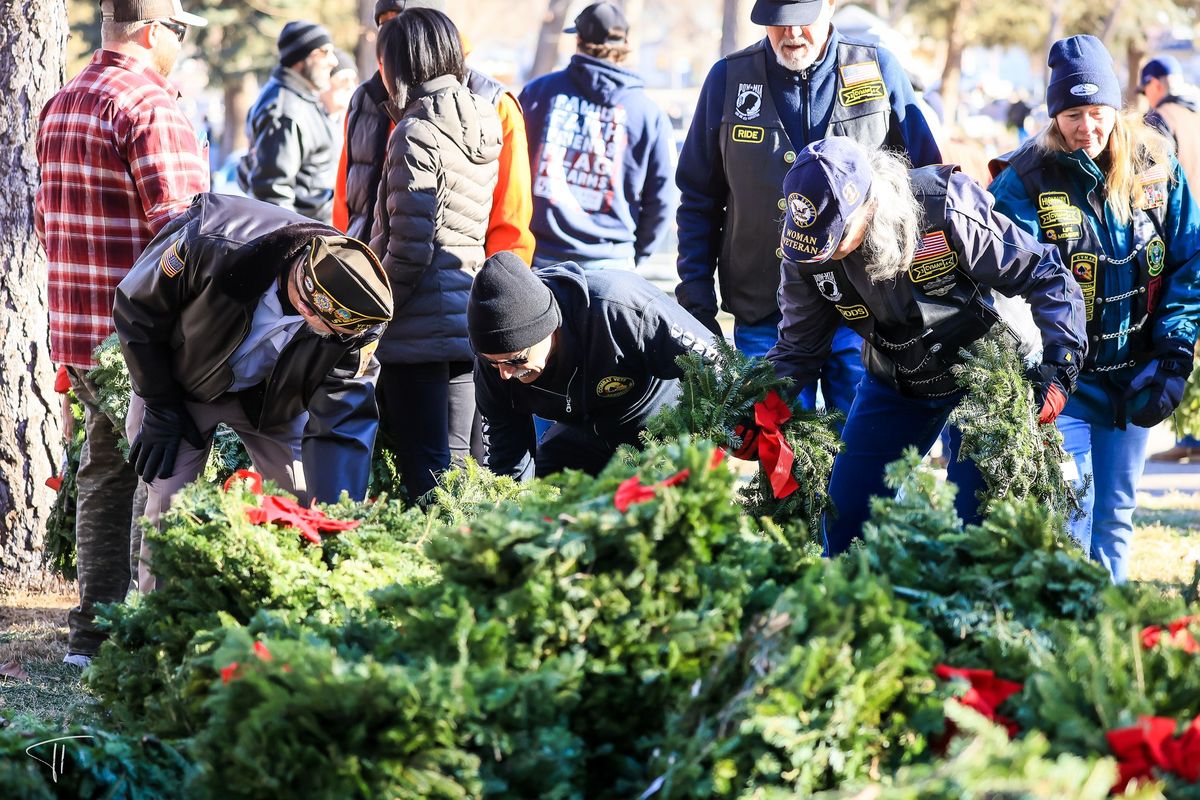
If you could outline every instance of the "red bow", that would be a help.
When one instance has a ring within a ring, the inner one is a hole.
[[[760,431],[758,439],[758,460],[767,474],[775,497],[779,499],[787,497],[799,488],[792,473],[795,455],[782,432],[780,427],[792,417],[791,409],[775,390],[770,390],[762,401],[755,404],[755,421]]]
[[[623,513],[633,505],[649,501],[655,497],[657,489],[678,485],[686,480],[690,475],[690,469],[684,469],[665,479],[654,484],[648,485],[642,484],[639,477],[635,475],[622,482],[618,487],[614,495],[614,503],[616,508]],[[713,453],[709,466],[710,470],[716,468],[723,460],[725,456],[724,450],[717,448]]]
[[[1007,728],[1010,738],[1019,731],[1016,723],[1004,716],[997,713],[997,708],[1010,696],[1022,690],[1022,684],[997,678],[991,670],[978,670],[954,668],[944,664],[935,666],[935,675],[944,680],[959,678],[965,679],[970,685],[968,691],[957,699],[962,704],[976,711],[989,720],[1002,725]]]
[[[1200,653],[1200,645],[1187,629],[1189,625],[1200,623],[1200,616],[1186,616],[1177,619],[1170,623],[1167,629],[1166,643],[1171,646],[1177,647],[1190,654]],[[1143,646],[1147,648],[1151,648],[1158,644],[1162,637],[1163,627],[1156,625],[1152,625],[1144,628],[1141,633]]]
[[[1111,750],[1118,761],[1119,776],[1113,792],[1123,792],[1130,781],[1154,778],[1153,769],[1177,775],[1191,783],[1200,782],[1200,716],[1193,720],[1180,737],[1175,737],[1176,721],[1169,718],[1142,716],[1136,726],[1110,731],[1106,735]]]
[[[298,529],[307,541],[320,545],[322,532],[329,533],[351,530],[360,525],[358,520],[332,520],[316,507],[304,508],[292,499],[273,495],[264,497],[262,487],[262,476],[250,470],[238,470],[223,484],[226,492],[236,480],[243,479],[250,481],[252,493],[259,497],[259,505],[246,507],[247,520],[256,525],[280,522]]]

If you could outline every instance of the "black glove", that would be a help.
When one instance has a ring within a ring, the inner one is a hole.
[[[180,404],[176,406],[145,406],[140,429],[130,448],[129,460],[138,475],[147,483],[157,478],[168,478],[173,474],[180,441],[185,439],[197,449],[204,445],[204,440],[184,406]]]
[[[1192,373],[1193,361],[1191,347],[1182,343],[1168,342],[1158,348],[1159,355],[1144,366],[1135,376],[1125,394],[1126,399],[1130,400],[1145,390],[1145,402],[1129,405],[1133,412],[1130,416],[1130,421],[1137,426],[1148,428],[1156,425],[1171,416],[1181,401],[1188,378]]]
[[[707,329],[720,339],[725,335],[716,319],[716,297],[710,283],[706,285],[702,283],[681,283],[676,288],[676,298],[680,305]]]

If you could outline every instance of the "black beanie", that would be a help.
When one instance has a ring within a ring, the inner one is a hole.
[[[289,66],[304,59],[313,51],[333,42],[328,30],[317,24],[305,21],[292,21],[285,25],[277,40],[277,46],[279,54],[279,62],[284,66]]]
[[[550,336],[561,325],[561,313],[553,294],[521,258],[511,252],[503,251],[488,258],[474,279],[467,307],[468,332],[474,351],[479,354],[504,354],[517,352],[540,342]]]

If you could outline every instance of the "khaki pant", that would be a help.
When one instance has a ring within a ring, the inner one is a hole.
[[[98,405],[96,384],[86,377],[83,370],[67,368],[75,396],[84,407],[85,436],[77,476],[76,535],[76,555],[80,603],[68,613],[68,651],[73,654],[94,655],[107,635],[98,629],[94,620],[94,608],[97,604],[123,602],[131,588],[131,576],[136,568],[135,554],[140,542],[140,530],[134,521],[139,517],[145,494],[135,473],[118,448],[119,436],[113,420],[102,412]]]
[[[224,423],[238,433],[256,469],[267,479],[275,481],[281,489],[297,495],[302,503],[307,501],[301,453],[301,444],[307,417],[306,413],[282,425],[273,428],[260,430],[253,427],[236,396],[223,396],[208,404],[186,402],[186,409],[205,441],[204,447],[195,448],[185,440],[181,440],[173,472],[169,478],[157,478],[148,484],[145,515],[150,523],[157,525],[161,514],[167,510],[175,495],[185,486],[200,477],[207,461],[212,438],[218,423]],[[149,543],[142,539],[138,571],[138,588],[144,592],[154,591],[157,582],[151,570],[151,555]],[[145,406],[141,398],[133,394],[126,422],[127,436],[132,443],[139,432]]]

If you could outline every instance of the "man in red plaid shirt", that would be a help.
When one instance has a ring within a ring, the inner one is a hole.
[[[147,244],[170,219],[186,210],[195,194],[208,190],[207,148],[178,106],[178,93],[166,79],[178,57],[188,28],[207,24],[202,18],[183,12],[178,0],[103,0],[102,45],[87,67],[49,101],[41,114],[36,148],[42,177],[36,196],[35,227],[48,257],[51,349],[54,360],[65,367],[75,394],[85,407],[85,440],[77,477],[76,537],[80,605],[70,612],[67,662],[85,667],[105,637],[94,626],[93,605],[124,600],[131,581],[131,525],[137,476],[118,448],[118,433],[125,421],[107,419],[96,403],[96,385],[84,374],[95,365],[91,352],[114,330],[112,311],[116,288]]]

